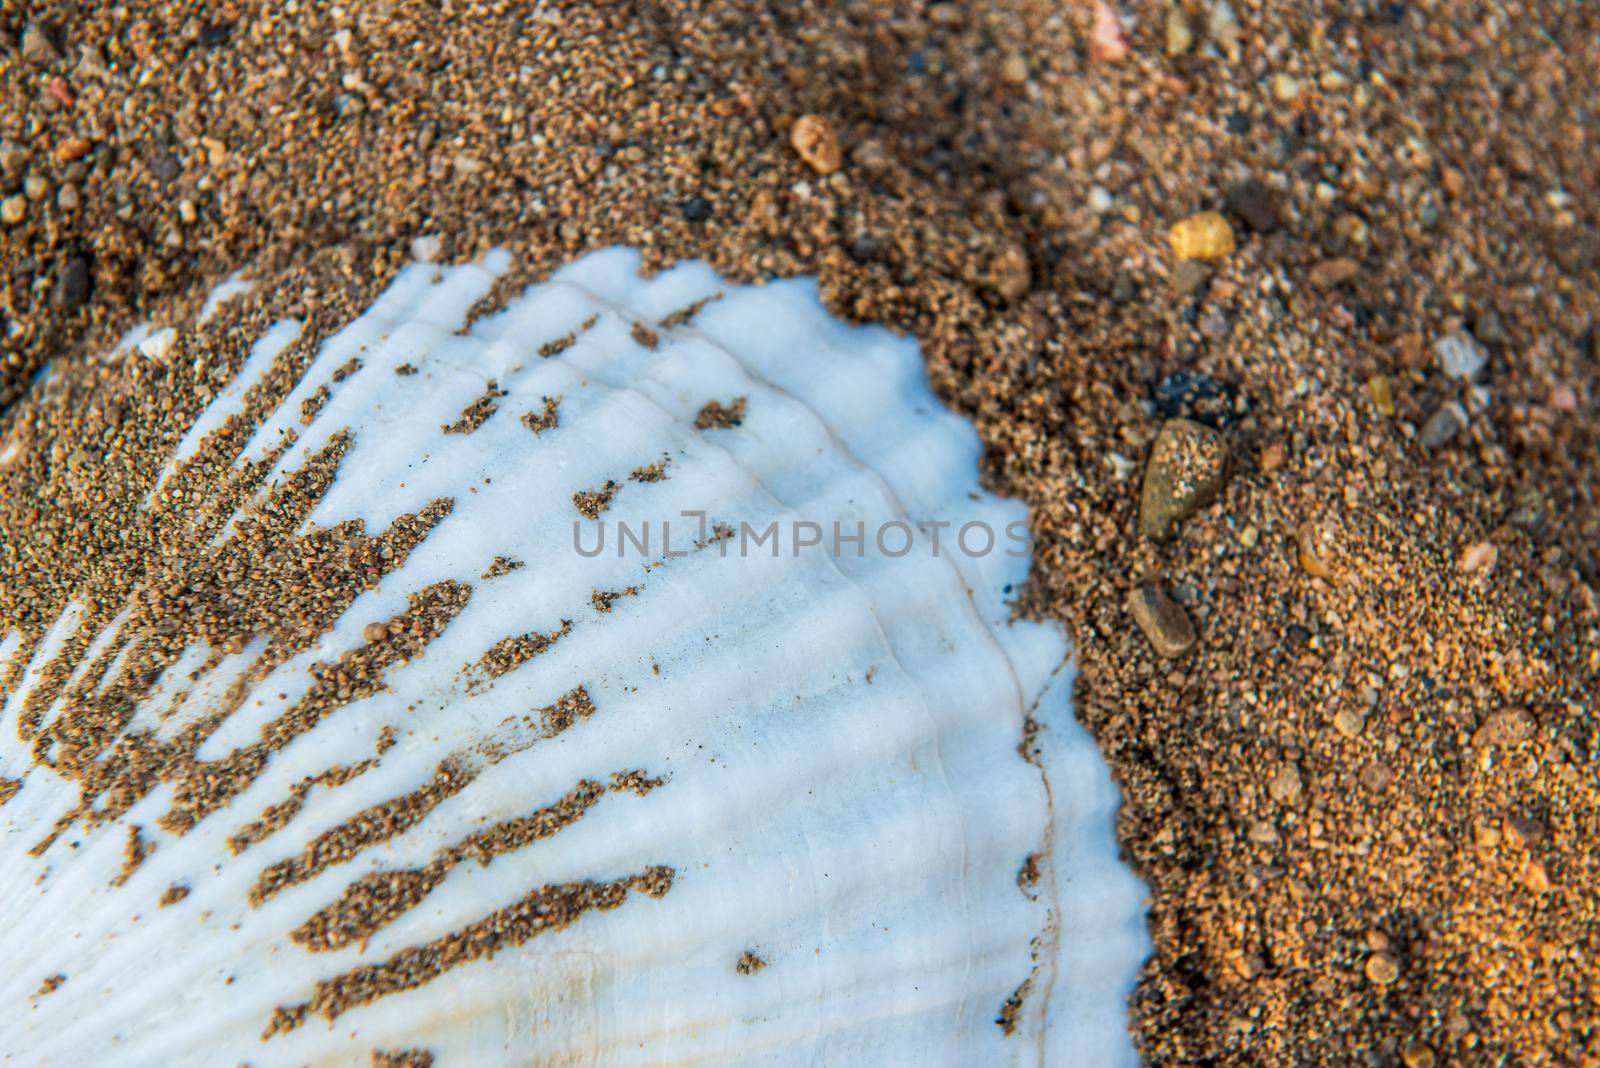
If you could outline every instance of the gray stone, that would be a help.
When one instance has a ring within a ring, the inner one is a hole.
[[[1477,377],[1487,364],[1489,354],[1483,344],[1465,330],[1459,330],[1435,340],[1433,348],[1440,367],[1446,375],[1456,379],[1471,380]]]
[[[87,261],[82,256],[70,256],[62,264],[58,272],[52,296],[53,304],[63,308],[74,308],[82,304],[88,296],[91,285],[91,275]]]
[[[1211,268],[1201,260],[1189,259],[1179,264],[1172,277],[1173,288],[1179,295],[1187,297],[1199,292],[1211,276]]]
[[[1464,410],[1457,402],[1449,402],[1440,407],[1428,420],[1421,429],[1420,439],[1425,448],[1434,449],[1442,447],[1454,438],[1469,422]]]

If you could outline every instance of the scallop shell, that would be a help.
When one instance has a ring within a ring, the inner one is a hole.
[[[830,320],[809,282],[734,288],[694,263],[642,280],[633,252],[593,253],[469,324],[510,257],[444,269],[415,263],[362,315],[323,343],[287,395],[272,396],[270,368],[291,366],[300,323],[275,324],[181,442],[147,505],[190,502],[178,568],[270,561],[311,537],[373,556],[370,586],[291,656],[266,632],[199,644],[152,668],[146,643],[156,580],[100,631],[76,603],[40,638],[0,634],[0,782],[0,878],[10,920],[1,931],[0,1050],[14,1064],[392,1064],[1113,1064],[1132,1060],[1123,1004],[1146,948],[1139,886],[1118,862],[1110,828],[1116,790],[1069,707],[1071,672],[1057,628],[1011,621],[1006,595],[1026,578],[1025,510],[978,488],[976,435],[931,396],[914,343]],[[201,461],[255,419],[228,480],[194,481]],[[91,713],[120,708],[115,744],[84,742]],[[175,334],[145,332],[132,359],[157,358]],[[743,540],[777,522],[776,551]],[[223,487],[259,486],[240,504]]]

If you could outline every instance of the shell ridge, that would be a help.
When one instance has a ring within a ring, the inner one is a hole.
[[[765,377],[719,338],[709,335],[691,323],[673,328],[673,332],[696,337],[730,359],[755,383],[789,402],[817,425],[840,455],[874,484],[883,495],[895,519],[910,521],[909,512],[891,485],[875,469],[863,462],[842,438],[838,430],[812,405]],[[980,613],[966,575],[946,556],[945,563],[965,598],[973,623],[991,645],[1009,675],[1015,702],[1020,709],[1023,700],[1022,685],[1009,656],[998,642]],[[606,302],[596,294],[590,295],[624,322],[632,318],[630,312],[617,304]],[[967,835],[961,835],[963,871],[969,866]],[[893,644],[883,630],[875,603],[871,609],[886,642],[893,648]],[[941,778],[947,791],[954,794],[940,756]],[[1043,770],[1032,769],[1043,785]],[[973,964],[969,955],[966,972],[970,975]],[[940,411],[955,421],[954,415],[941,407]],[[968,901],[965,907],[970,916],[971,905]],[[963,1004],[958,1011],[965,1011],[965,994]],[[935,731],[937,746],[940,732]],[[965,895],[965,881],[960,891]]]

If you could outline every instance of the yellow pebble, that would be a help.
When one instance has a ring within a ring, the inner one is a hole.
[[[1397,411],[1393,391],[1392,381],[1385,375],[1372,375],[1368,380],[1369,393],[1374,405],[1380,413],[1387,417],[1394,417]]]
[[[1179,261],[1194,259],[1213,260],[1225,259],[1237,249],[1233,229],[1225,217],[1216,212],[1202,212],[1183,219],[1172,226],[1170,233],[1170,242]]]

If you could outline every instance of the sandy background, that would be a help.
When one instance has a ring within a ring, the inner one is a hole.
[[[589,247],[636,244],[657,264],[698,256],[736,279],[817,273],[834,311],[916,334],[937,389],[985,438],[988,483],[1032,506],[1039,568],[1025,610],[1066,621],[1083,662],[1078,705],[1128,797],[1119,828],[1130,860],[1149,884],[1155,952],[1133,1001],[1139,1047],[1153,1064],[1588,1064],[1600,1061],[1600,795],[1600,585],[1597,138],[1600,7],[1576,3],[1128,3],[1114,27],[1089,3],[370,3],[302,3],[19,4],[0,16],[0,436],[29,446],[0,476],[0,625],[34,634],[81,588],[110,605],[176,545],[171,514],[141,529],[132,511],[168,448],[244,357],[247,320],[295,311],[322,337],[394,275],[418,235],[440,234],[446,259],[511,244],[533,278]],[[1141,532],[1139,495],[1152,442],[1173,415],[1218,427],[1232,460],[1221,495],[1159,545]],[[157,366],[96,358],[138,320],[175,321],[226,275],[247,264],[270,286],[196,352]],[[1198,638],[1180,657],[1159,656],[1127,606],[1144,585],[1170,596]],[[1178,263],[1168,230],[1203,209],[1223,212],[1237,248],[1205,266]],[[1487,361],[1473,382],[1448,373],[1437,342],[1467,332]],[[793,124],[818,115],[840,143],[837,171],[813,128],[796,151]],[[52,382],[18,400],[47,360]]]

